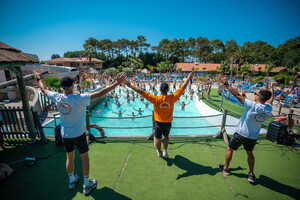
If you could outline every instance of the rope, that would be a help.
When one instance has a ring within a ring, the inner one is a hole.
[[[134,129],[149,128],[153,128],[153,126],[137,127],[105,127],[101,126],[101,128],[116,129]],[[204,128],[217,127],[221,127],[221,125],[215,125],[213,126],[208,126],[192,127],[172,127],[172,129],[189,129],[200,128]],[[230,124],[229,126],[231,126]]]
[[[186,117],[172,117],[175,118],[205,118],[212,117],[221,116],[224,114],[215,114],[217,115],[204,116],[200,116]]]
[[[103,117],[99,116],[89,115],[91,117],[99,118],[114,119],[126,119],[137,118],[141,118],[152,117],[152,115],[141,116],[131,117]]]

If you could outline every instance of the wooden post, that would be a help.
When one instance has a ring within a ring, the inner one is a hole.
[[[217,134],[212,137],[215,138],[223,138],[225,143],[228,145],[229,145],[229,136],[227,134],[225,126],[226,126],[227,112],[227,110],[223,110],[223,116],[222,120],[221,129]]]
[[[36,142],[36,137],[34,127],[34,123],[32,114],[29,106],[29,102],[25,84],[23,78],[22,71],[20,66],[15,67],[15,69],[19,72],[18,76],[16,73],[18,85],[19,86],[19,90],[21,97],[23,108],[25,121],[27,128],[29,132],[29,135],[32,141],[32,142]]]
[[[291,128],[291,123],[293,119],[292,120],[294,110],[293,109],[289,109],[289,112],[287,120],[287,124],[288,128],[287,126],[288,134],[290,134],[291,130],[290,126]]]
[[[33,111],[33,108],[31,108],[32,110],[33,117],[36,123],[36,128],[38,131],[39,132],[42,143],[45,144],[47,143],[47,139],[46,139],[44,131],[42,126],[40,122],[39,116],[37,111]]]
[[[278,115],[282,114],[281,113],[282,108],[283,104],[281,103],[279,103],[279,106]]]

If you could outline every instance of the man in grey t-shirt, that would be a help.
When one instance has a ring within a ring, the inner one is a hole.
[[[90,167],[89,162],[88,146],[85,134],[86,130],[86,127],[84,123],[85,119],[86,106],[89,106],[91,100],[99,97],[104,95],[112,90],[117,86],[124,82],[126,78],[126,74],[121,74],[117,76],[115,83],[97,92],[89,94],[73,94],[74,86],[74,80],[69,77],[65,77],[61,79],[60,83],[64,93],[53,92],[45,89],[40,74],[34,71],[34,75],[42,92],[48,96],[55,103],[58,108],[61,118],[61,132],[64,144],[67,154],[66,168],[69,176],[69,189],[73,189],[76,185],[80,178],[79,174],[74,174],[75,145],[78,150],[80,154],[82,162],[82,170],[84,178],[84,183],[83,194],[88,195],[97,185],[97,180],[89,180],[89,171]]]
[[[229,84],[223,76],[220,81],[224,86],[227,89],[244,105],[245,110],[237,125],[234,135],[229,144],[226,151],[225,161],[224,165],[219,164],[219,167],[225,175],[230,175],[229,166],[234,150],[237,150],[242,144],[247,153],[248,159],[249,170],[248,179],[249,182],[254,183],[256,179],[254,172],[254,159],[253,150],[257,142],[258,135],[261,129],[262,124],[267,120],[270,115],[272,110],[273,94],[273,87],[269,84],[267,89],[262,89],[254,93],[254,101],[250,101],[243,96],[236,90],[232,87]]]

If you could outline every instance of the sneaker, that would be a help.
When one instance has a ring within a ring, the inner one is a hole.
[[[164,151],[162,155],[162,157],[167,158],[169,158],[168,152],[166,151]]]
[[[248,177],[248,181],[251,183],[254,183],[256,179],[255,175],[250,175],[249,173]]]
[[[230,173],[229,169],[224,169],[224,165],[218,164],[218,168],[223,172],[223,174],[227,176],[228,175],[230,175]]]
[[[162,152],[157,151],[157,155],[158,157],[162,157]]]
[[[84,184],[83,189],[83,194],[88,195],[95,187],[96,189],[97,183],[97,181],[95,180],[90,180],[89,182],[89,186],[85,186]]]
[[[73,175],[75,176],[75,180],[73,182],[69,183],[69,188],[70,190],[75,188],[80,178],[81,177],[77,174]]]

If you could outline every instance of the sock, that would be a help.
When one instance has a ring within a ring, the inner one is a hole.
[[[89,186],[89,175],[85,175],[87,176],[84,176],[84,184],[85,186]]]
[[[68,174],[69,178],[69,182],[71,183],[76,180],[75,179],[74,173],[70,173],[72,174]]]

